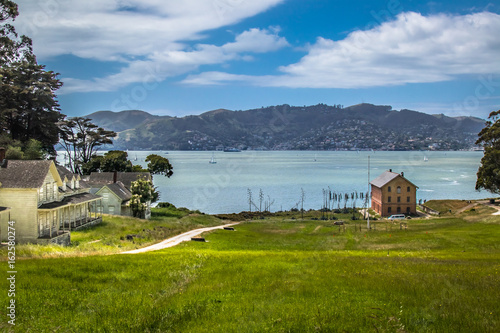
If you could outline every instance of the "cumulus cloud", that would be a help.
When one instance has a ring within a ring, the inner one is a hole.
[[[48,0],[44,1],[18,0],[21,14],[15,22],[18,31],[33,37],[35,49],[39,57],[47,57],[65,54],[73,54],[80,57],[107,60],[114,57],[147,55],[159,49],[167,49],[178,48],[178,42],[200,39],[205,31],[233,24],[264,11],[284,0],[255,0],[251,1],[237,0],[185,0],[181,1],[175,0]]]
[[[221,63],[228,60],[237,58],[237,54],[243,52],[268,52],[287,45],[286,40],[277,36],[277,31],[269,30],[252,29],[237,36],[234,42],[221,47],[199,44],[191,51],[188,46],[194,41],[201,40],[207,31],[234,24],[246,18],[254,16],[284,1],[285,0],[182,0],[52,0],[40,1],[18,0],[21,15],[14,22],[18,31],[33,38],[35,52],[40,60],[63,55],[73,55],[77,57],[102,61],[117,61],[127,64],[121,72],[106,78],[97,78],[91,81],[63,78],[65,85],[61,92],[71,92],[80,89],[87,91],[109,91],[128,83],[137,82],[144,79],[139,73],[146,68],[155,69],[155,79],[160,79],[194,69],[203,64]],[[94,84],[94,88],[85,86],[90,82]]]
[[[65,84],[59,92],[63,93],[101,91],[112,91],[133,83],[145,83],[160,82],[167,78],[187,73],[197,69],[203,65],[222,64],[232,60],[248,60],[248,53],[257,53],[270,52],[289,45],[285,39],[266,29],[252,29],[236,36],[235,41],[219,46],[204,44],[198,44],[191,50],[173,50],[157,51],[148,56],[146,60],[138,60],[132,61],[118,73],[102,78],[98,78],[91,80],[65,79]]]
[[[496,74],[500,73],[500,44],[497,35],[500,30],[500,15],[488,12],[459,16],[443,15],[424,16],[418,13],[407,12],[398,15],[396,19],[369,30],[352,32],[343,40],[335,41],[319,37],[316,42],[308,49],[308,53],[297,63],[280,67],[281,75],[261,77],[243,76],[212,72],[189,76],[184,82],[190,84],[220,84],[225,82],[246,80],[250,84],[264,86],[273,86],[299,88],[359,88],[445,81],[454,79],[461,75]]]

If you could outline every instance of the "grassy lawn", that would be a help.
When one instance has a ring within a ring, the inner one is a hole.
[[[129,217],[104,215],[102,223],[94,227],[84,230],[71,232],[71,246],[65,247],[54,245],[41,246],[37,245],[16,245],[16,259],[36,258],[65,257],[113,254],[144,247],[190,230],[224,224],[226,222],[212,216],[190,211],[184,208],[153,208],[151,220],[145,220]],[[7,248],[1,247],[0,254],[2,258],[7,258]],[[133,237],[127,240],[127,235]]]
[[[16,298],[17,310],[16,331],[23,332],[496,332],[500,331],[500,217],[490,215],[489,207],[460,215],[428,220],[408,220],[408,229],[382,221],[375,222],[376,230],[367,231],[365,222],[352,223],[347,216],[338,216],[349,223],[345,227],[333,225],[333,221],[311,220],[319,213],[311,212],[304,221],[297,215],[270,216],[237,225],[234,231],[217,230],[204,235],[208,243],[190,242],[160,251],[134,255],[115,255],[21,260],[17,264]],[[119,238],[121,228],[130,228],[115,221],[108,221]],[[100,236],[88,231],[87,239],[81,236],[82,245]],[[11,328],[4,319],[0,325],[0,330],[7,331]],[[0,293],[1,304],[7,304],[7,292]],[[7,291],[7,283],[3,278],[1,286]]]

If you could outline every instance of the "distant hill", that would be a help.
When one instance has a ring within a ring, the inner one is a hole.
[[[114,147],[118,149],[170,150],[213,150],[218,146],[233,147],[244,149],[301,150],[373,149],[382,150],[411,150],[432,149],[451,150],[472,148],[478,133],[484,126],[485,120],[472,117],[449,117],[442,114],[433,115],[411,110],[393,110],[391,106],[380,106],[369,104],[360,104],[347,107],[320,104],[312,106],[281,105],[243,111],[234,111],[222,109],[210,111],[196,116],[177,117],[155,116],[142,111],[100,112],[89,115],[99,126],[119,132]]]
[[[99,111],[86,116],[91,119],[93,123],[105,129],[114,131],[119,132],[136,127],[146,122],[153,121],[161,117],[155,116],[143,111],[137,110],[130,110],[126,111],[117,112],[107,111]]]

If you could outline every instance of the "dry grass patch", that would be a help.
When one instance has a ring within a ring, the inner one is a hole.
[[[441,215],[446,214],[450,214],[450,210],[451,210],[451,214],[455,214],[455,213],[471,204],[471,203],[465,200],[430,200],[425,203],[425,207],[426,206],[432,209],[439,211]]]

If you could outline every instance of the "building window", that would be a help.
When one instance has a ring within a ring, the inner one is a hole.
[[[397,188],[397,192],[398,194],[401,193],[401,188],[399,185]]]
[[[411,190],[409,186],[407,188],[407,192],[410,192]]]
[[[391,192],[391,186],[388,186],[388,192]]]
[[[407,207],[406,210],[407,214],[410,214],[410,207]]]
[[[401,196],[400,198],[398,195],[397,200],[398,203],[401,202]]]
[[[391,200],[391,196],[388,197],[388,201],[390,204]]]
[[[408,204],[409,203],[411,199],[410,198],[408,195],[407,200]]]
[[[43,185],[40,189],[39,194],[39,199],[40,201],[44,201],[44,188]]]
[[[392,207],[388,207],[388,212],[390,215],[392,211]]]
[[[397,207],[397,213],[401,213],[401,207]]]

